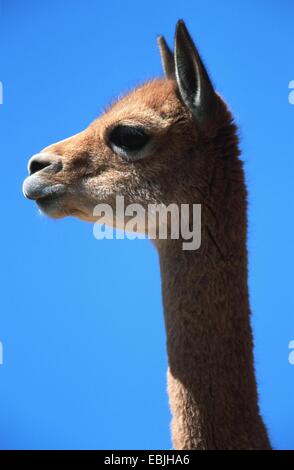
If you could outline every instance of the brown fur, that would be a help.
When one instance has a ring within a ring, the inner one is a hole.
[[[127,202],[141,203],[145,206],[149,203],[202,203],[202,244],[198,251],[182,251],[182,240],[155,240],[160,257],[169,367],[168,387],[173,418],[172,430],[174,447],[178,449],[269,449],[270,445],[258,408],[258,401],[254,372],[247,282],[246,221],[246,193],[242,163],[239,158],[237,132],[230,113],[221,98],[217,97],[217,110],[206,132],[201,132],[190,111],[181,100],[175,80],[171,78],[151,81],[138,88],[114,104],[84,131],[66,140],[48,147],[41,152],[62,160],[63,168],[59,173],[42,175],[51,183],[64,183],[68,190],[63,197],[41,208],[52,217],[74,215],[86,220],[94,220],[92,215],[93,207],[99,202],[113,203],[116,194],[124,195]],[[107,130],[121,121],[144,125],[153,136],[154,146],[146,158],[133,162],[126,162],[115,154],[106,143]]]

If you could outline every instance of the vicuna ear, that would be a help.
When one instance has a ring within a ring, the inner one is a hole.
[[[213,87],[209,77],[198,52],[183,21],[181,19],[176,25],[174,56],[175,54],[175,74],[178,87],[181,96],[184,103],[192,113],[200,128],[205,129],[210,123],[217,107],[217,98]]]
[[[174,58],[173,54],[171,50],[167,44],[163,36],[158,36],[157,40],[160,52],[162,65],[166,78],[169,78],[174,79],[175,77],[175,69]]]

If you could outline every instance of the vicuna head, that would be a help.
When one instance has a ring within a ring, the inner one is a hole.
[[[187,203],[201,203],[208,191],[215,163],[215,154],[221,152],[224,138],[227,146],[228,136],[234,135],[234,127],[231,123],[231,116],[221,98],[216,94],[202,61],[183,22],[179,20],[176,29],[173,54],[162,36],[158,40],[165,78],[150,81],[131,92],[110,107],[105,113],[82,132],[47,147],[29,161],[28,169],[30,176],[25,180],[23,190],[26,197],[35,200],[42,211],[51,217],[58,218],[72,215],[84,220],[94,220],[93,209],[99,202],[113,205],[116,195],[124,196],[126,203],[154,204]]]

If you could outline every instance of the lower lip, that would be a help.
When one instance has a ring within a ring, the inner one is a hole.
[[[58,207],[58,203],[60,199],[61,201],[63,194],[64,196],[64,192],[55,192],[57,193],[52,193],[49,195],[36,199],[35,201],[37,205],[41,210],[46,212],[53,209]]]
[[[38,205],[38,206],[42,207],[50,205],[50,204],[55,202],[57,199],[61,198],[62,195],[58,194],[52,194],[38,199],[35,201]]]

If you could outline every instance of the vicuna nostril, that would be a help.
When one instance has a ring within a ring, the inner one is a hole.
[[[37,155],[33,157],[32,157],[29,163],[28,168],[29,174],[32,175],[48,167],[48,171],[49,170],[49,166],[51,171],[57,172],[61,167],[61,162],[57,159],[53,157],[52,158],[44,155]]]
[[[39,171],[48,166],[48,162],[32,161],[30,164],[29,171],[31,175]]]

